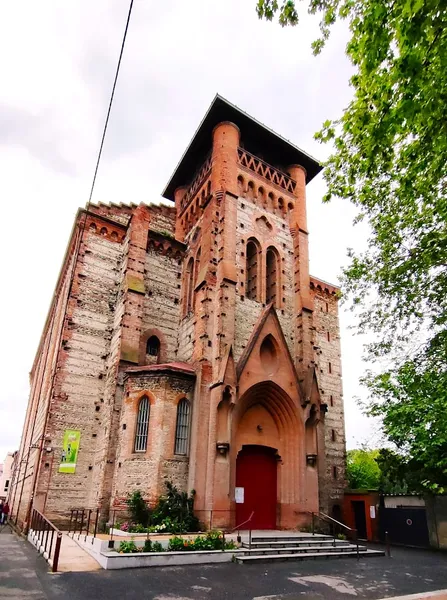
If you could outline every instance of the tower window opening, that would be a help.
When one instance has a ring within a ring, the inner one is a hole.
[[[277,299],[278,269],[278,265],[277,254],[274,248],[270,247],[267,251],[266,258],[266,304],[272,303],[277,307]]]
[[[253,300],[258,300],[258,286],[257,284],[258,280],[259,260],[258,261],[259,251],[257,243],[253,240],[249,240],[247,244],[246,251],[246,297]]]
[[[160,350],[160,343],[159,339],[155,336],[151,336],[147,341],[146,346],[146,355],[153,357],[159,358]]]
[[[187,265],[185,281],[185,305],[186,313],[192,312],[193,304],[194,279],[194,259],[191,257]]]

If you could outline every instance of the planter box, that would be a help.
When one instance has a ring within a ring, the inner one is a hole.
[[[113,528],[110,531],[114,537],[122,537],[126,539],[136,538],[137,539],[142,538],[146,538],[148,534],[146,533],[132,533]],[[159,532],[149,533],[149,537],[161,536],[170,537],[178,536],[181,537],[187,536],[188,537],[193,537],[199,535],[206,535],[206,532],[194,532],[182,534],[176,534],[169,532],[163,531]]]
[[[122,554],[115,552],[102,552],[102,556],[105,560],[103,564],[105,569],[120,569],[144,567],[175,566],[197,564],[210,564],[217,563],[232,562],[234,556],[243,551],[238,549],[221,551],[217,550],[209,551],[195,551],[175,552]]]

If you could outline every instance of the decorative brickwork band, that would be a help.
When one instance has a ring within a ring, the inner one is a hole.
[[[292,194],[294,194],[296,186],[296,182],[288,175],[276,169],[272,166],[239,147],[238,149],[238,159],[240,164],[258,174],[268,181],[277,185]]]

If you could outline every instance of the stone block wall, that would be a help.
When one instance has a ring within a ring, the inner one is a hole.
[[[98,481],[105,465],[102,459],[108,447],[107,436],[103,435],[112,408],[106,397],[107,368],[118,293],[120,263],[123,258],[122,243],[99,233],[101,223],[97,222],[95,231],[89,229],[85,232],[72,289],[63,334],[57,375],[54,384],[54,394],[46,432],[53,448],[54,459],[39,479],[38,493],[46,495],[45,510],[48,515],[78,507],[87,508],[94,498],[90,497],[94,481]],[[75,474],[59,473],[59,468],[63,437],[66,429],[81,430],[81,437]]]
[[[146,256],[145,272],[146,286],[146,294],[144,298],[143,325],[143,331],[158,330],[163,334],[164,340],[160,340],[167,346],[163,350],[163,361],[169,362],[177,360],[177,349],[180,312],[181,282],[181,276],[182,260],[166,255],[156,249],[149,249]]]
[[[321,396],[321,402],[327,404],[327,412],[324,418],[324,429],[326,461],[324,472],[320,473],[320,500],[322,511],[327,512],[333,504],[341,504],[346,483],[345,466],[346,453],[345,446],[344,409],[343,405],[342,384],[340,339],[338,311],[338,300],[331,286],[331,291],[313,287],[315,340],[314,338],[316,370]]]
[[[41,472],[45,475],[55,453],[41,454],[40,449],[44,447],[52,448],[52,441],[44,435],[48,412],[53,393],[52,385],[59,354],[60,343],[71,282],[72,274],[75,264],[74,258],[78,242],[80,213],[78,213],[76,221],[56,286],[53,303],[50,308],[30,375],[30,393],[20,445],[11,483],[10,496],[11,516],[21,528],[28,518],[31,507],[33,487]],[[34,501],[37,508],[42,509],[45,501],[45,495],[36,493]]]

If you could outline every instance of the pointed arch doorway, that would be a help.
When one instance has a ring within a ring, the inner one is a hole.
[[[236,488],[243,488],[243,503],[236,503],[236,523],[242,523],[248,519],[253,511],[255,512],[249,526],[254,529],[276,529],[277,495],[277,454],[275,449],[266,446],[256,445],[244,445],[238,455],[236,462]]]

